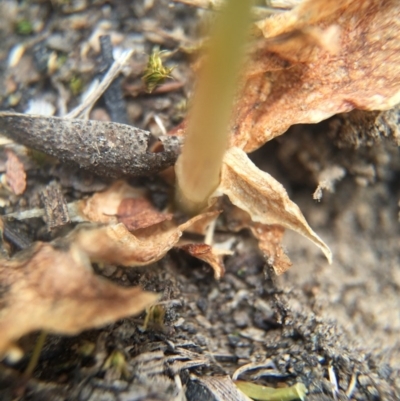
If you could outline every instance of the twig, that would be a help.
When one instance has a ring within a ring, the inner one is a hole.
[[[163,151],[156,153],[149,152],[150,141],[154,138],[149,132],[128,125],[109,122],[53,117],[46,117],[7,112],[0,112],[0,133],[24,145],[52,156],[63,162],[76,163],[82,168],[89,170],[99,175],[118,177],[125,175],[134,176],[141,176],[154,174],[174,164],[180,151],[180,139],[173,136],[162,136],[158,138],[163,144]]]

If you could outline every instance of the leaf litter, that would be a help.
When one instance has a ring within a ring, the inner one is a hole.
[[[153,174],[169,166],[175,161],[179,147],[173,137],[169,136],[165,139],[166,150],[156,153],[149,153],[149,133],[117,123],[71,119],[91,107],[88,101],[64,118],[34,116],[0,112],[0,126],[2,133],[26,145],[56,157],[64,162],[74,162],[85,168],[95,167],[97,173],[138,175]],[[177,225],[170,214],[156,211],[141,193],[121,182],[117,182],[107,191],[93,195],[90,199],[81,201],[78,208],[85,220],[108,224],[97,228],[80,226],[67,237],[70,242],[79,244],[79,248],[92,262],[117,264],[125,266],[138,266],[150,264],[162,258],[179,240],[185,228],[189,228],[194,222],[203,220],[207,213],[191,219],[182,225]],[[260,248],[269,255],[276,272],[280,274],[289,268],[290,262],[280,246],[283,231],[278,226],[289,228],[301,233],[320,247],[331,262],[331,252],[323,241],[311,230],[297,206],[289,200],[283,187],[269,176],[256,168],[239,148],[230,148],[225,155],[219,193],[226,194],[233,203],[251,216],[252,223],[246,222],[260,241]],[[180,248],[213,266],[216,278],[220,278],[224,271],[222,257],[224,253],[206,244],[181,244]],[[129,148],[136,152],[129,157],[124,154],[121,161],[121,154]],[[82,152],[81,142],[90,144],[88,153]]]
[[[357,109],[368,110],[386,110],[396,105],[400,100],[400,81],[399,77],[400,47],[397,37],[400,30],[397,1],[362,0],[320,1],[307,0],[301,3],[291,11],[274,15],[257,23],[257,28],[263,37],[258,39],[243,76],[243,87],[235,112],[232,144],[250,152],[277,136],[282,134],[293,124],[319,122],[333,115]]]
[[[69,247],[61,248],[55,244],[37,243],[32,248],[17,255],[12,260],[2,260],[0,264],[0,280],[2,289],[0,319],[0,328],[2,333],[0,341],[0,353],[3,357],[17,339],[32,331],[45,330],[53,333],[68,334],[76,334],[86,329],[103,326],[123,317],[138,313],[158,299],[157,294],[145,292],[138,288],[122,288],[94,274],[88,256],[79,246],[73,244]]]
[[[36,247],[53,256],[71,262],[67,265],[82,264],[90,272],[91,268],[87,259],[101,263],[115,263],[128,266],[145,265],[162,258],[169,249],[178,244],[183,232],[203,220],[215,219],[215,215],[205,213],[180,225],[174,222],[171,215],[154,209],[140,190],[129,188],[122,198],[119,194],[110,204],[102,205],[102,199],[98,203],[93,199],[97,194],[101,199],[102,193],[95,194],[92,199],[91,210],[86,209],[85,219],[107,225],[82,225],[70,234],[65,241],[71,250],[66,257],[55,244],[37,244],[27,252],[33,252]],[[277,273],[285,271],[290,263],[280,245],[284,227],[300,232],[321,248],[330,261],[331,253],[323,241],[311,230],[297,206],[290,201],[284,188],[268,175],[255,168],[244,153],[232,147],[226,154],[219,192],[225,194],[246,213],[241,219],[241,227],[249,227],[258,240],[260,248],[270,259]],[[259,25],[265,32],[276,23],[281,28],[270,29],[272,40],[266,42],[266,50],[278,56],[271,59],[281,66],[289,61],[291,68],[271,69],[267,102],[276,101],[276,97],[269,95],[283,89],[273,87],[284,80],[287,74],[296,72],[296,66],[310,65],[316,55],[327,52],[327,58],[336,57],[343,48],[331,42],[334,31],[325,26],[343,11],[343,18],[338,22],[348,23],[347,11],[351,10],[351,1],[346,1],[331,7],[318,2],[312,8],[309,2],[302,8],[269,19]],[[284,128],[296,122],[308,121],[309,116],[306,109],[306,117],[294,115],[293,120],[285,121],[289,110],[282,108],[284,124],[275,126],[273,118],[268,124],[279,133],[257,137],[253,127],[266,126],[263,122],[265,100],[256,111],[240,110],[238,121],[243,114],[251,120],[257,112],[261,117],[253,124],[240,123],[239,135],[235,139],[235,144],[247,151],[252,150],[272,137],[283,132]],[[212,247],[204,244],[182,245],[191,250],[190,254],[200,256],[210,254]],[[71,322],[73,333],[89,327],[106,324],[107,320],[99,321],[94,320],[86,326],[79,320]],[[12,342],[26,332],[39,328],[26,327],[25,332],[9,334],[8,342]],[[306,43],[300,46],[300,55],[290,55],[294,43]],[[243,99],[243,104],[254,110],[254,97]],[[338,112],[330,112],[314,113],[310,121]],[[8,267],[18,265],[19,256],[3,263]],[[307,18],[302,18],[306,6],[314,11],[307,14]],[[389,93],[387,103],[381,107],[388,107],[394,99]],[[266,209],[265,199],[260,199],[260,193],[267,196],[269,209]],[[98,278],[91,273],[86,279],[90,283]],[[245,86],[250,96],[256,86]],[[61,332],[69,333],[70,327],[67,323],[64,330],[61,326]],[[109,194],[114,195],[117,187],[111,187]],[[276,22],[286,19],[290,22],[280,25]],[[80,120],[79,124],[89,125],[93,123]],[[59,330],[52,327],[42,327],[48,330]],[[377,8],[372,6],[371,16]],[[70,310],[68,305],[59,307]],[[260,72],[270,71],[262,67]],[[142,293],[137,289],[139,300]],[[24,265],[29,266],[29,261],[25,260]],[[288,54],[295,58],[288,60]],[[257,95],[263,100],[263,93]],[[81,257],[87,262],[81,264]],[[136,310],[127,314],[136,313],[140,310]],[[257,75],[252,73],[250,79]],[[119,317],[109,318],[113,321]],[[364,107],[372,107],[370,103]]]

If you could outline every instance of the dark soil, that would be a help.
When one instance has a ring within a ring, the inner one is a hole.
[[[258,250],[256,242],[247,231],[236,234],[217,232],[215,241],[233,240],[235,254],[226,258],[226,275],[215,282],[211,268],[177,251],[173,251],[157,264],[140,268],[111,267],[96,271],[123,286],[139,286],[162,294],[164,318],[154,315],[145,331],[142,326],[145,314],[120,321],[103,329],[90,331],[73,338],[49,335],[32,378],[27,380],[22,377],[37,335],[33,334],[20,341],[28,353],[16,366],[6,362],[0,365],[0,400],[181,400],[186,393],[187,401],[219,399],[201,385],[201,377],[231,375],[243,364],[260,363],[265,367],[247,372],[241,379],[254,380],[258,373],[262,382],[275,387],[303,382],[309,390],[308,400],[400,400],[400,284],[398,202],[400,195],[400,160],[396,142],[399,111],[395,110],[388,113],[365,113],[340,116],[318,125],[295,127],[254,153],[253,158],[259,167],[266,170],[283,183],[314,229],[332,249],[335,261],[329,266],[316,247],[292,232],[286,232],[285,246],[294,265],[286,274],[276,277]],[[158,133],[160,129],[153,118],[156,114],[169,130],[184,117],[179,106],[191,92],[191,75],[186,54],[179,50],[167,62],[177,65],[174,75],[184,85],[172,92],[148,95],[144,93],[140,79],[147,57],[154,45],[175,51],[183,42],[186,47],[195,35],[199,11],[177,3],[170,7],[169,1],[94,1],[46,1],[21,3],[9,0],[0,3],[0,108],[25,112],[32,99],[47,100],[61,114],[79,104],[78,92],[100,73],[99,55],[92,46],[84,57],[81,50],[99,24],[113,32],[120,47],[138,49],[133,59],[138,71],[123,79],[129,123]],[[40,206],[40,193],[52,180],[58,179],[67,200],[76,199],[103,188],[110,181],[71,170],[65,166],[29,168],[27,192],[21,197],[8,197],[2,191],[3,214]],[[17,236],[13,246],[18,249],[35,240],[49,240],[60,233],[49,234],[41,219],[22,221],[8,221],[9,230]],[[321,202],[315,201],[312,196],[324,172],[327,177],[333,168],[342,168],[346,175],[336,183],[334,193],[324,190]],[[156,202],[165,202],[165,188],[156,177],[140,180],[152,190]],[[9,50],[19,43],[27,44],[25,55],[15,68],[8,67]],[[66,62],[51,75],[46,66],[52,50]],[[112,114],[100,100],[92,113],[108,116]],[[32,33],[22,35],[21,23],[29,20]],[[70,13],[70,7],[83,7]]]

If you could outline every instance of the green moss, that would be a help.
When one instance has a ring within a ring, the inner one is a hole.
[[[166,54],[166,51],[160,51],[158,47],[155,47],[149,57],[148,63],[142,78],[146,86],[147,91],[150,93],[159,85],[164,82],[168,78],[172,78],[170,75],[174,67],[168,68],[163,65],[163,61],[162,57]]]
[[[69,83],[69,87],[73,95],[76,96],[80,94],[83,90],[84,85],[83,81],[80,77],[76,76],[72,77]]]
[[[153,329],[161,331],[163,330],[164,326],[165,312],[166,314],[165,308],[161,305],[157,304],[150,307],[146,310],[146,316],[143,325],[143,330],[145,331],[150,328]]]
[[[17,34],[24,35],[28,35],[32,34],[33,30],[33,28],[32,24],[29,20],[25,19],[22,19],[16,23],[15,29]]]
[[[42,152],[29,148],[28,149],[27,154],[35,163],[40,168],[41,168],[46,165],[46,164],[55,162],[55,159],[48,155]]]

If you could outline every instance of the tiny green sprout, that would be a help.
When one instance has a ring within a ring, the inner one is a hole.
[[[38,337],[29,362],[24,372],[24,376],[27,378],[31,377],[39,361],[40,355],[45,343],[47,336],[47,332],[43,331],[41,331]]]
[[[76,76],[73,76],[69,82],[69,87],[73,95],[75,96],[79,94],[83,91],[83,85],[84,87],[83,81],[80,77]]]
[[[57,60],[57,67],[58,69],[62,67],[66,62],[68,58],[68,56],[64,53],[62,53],[58,55]]]
[[[172,79],[171,73],[174,67],[168,68],[163,65],[163,61],[162,59],[168,51],[160,51],[158,47],[155,47],[149,57],[146,69],[142,78],[146,86],[148,93],[151,93],[154,89],[168,78]]]
[[[122,352],[118,350],[114,350],[109,356],[106,360],[103,366],[103,369],[106,370],[110,368],[115,370],[119,377],[122,376],[126,378],[130,377],[129,376],[128,364],[126,360],[125,356]]]
[[[32,24],[29,20],[25,19],[19,20],[16,24],[15,28],[17,33],[21,35],[29,35],[33,32],[33,28]]]
[[[181,99],[175,106],[175,112],[172,117],[173,121],[176,122],[180,122],[185,116],[187,111],[188,105],[187,99]]]
[[[297,383],[293,386],[284,388],[276,388],[268,387],[244,381],[236,381],[235,384],[239,389],[241,391],[249,397],[255,400],[264,401],[288,401],[301,400],[303,401],[307,393],[307,389],[303,383]]]
[[[31,148],[27,148],[27,154],[31,159],[37,166],[42,167],[46,165],[48,163],[54,162],[56,160],[44,153],[33,149]]]
[[[96,344],[92,342],[88,341],[84,341],[79,347],[78,349],[78,353],[84,357],[89,357],[93,355],[95,351],[96,347]]]
[[[145,331],[149,328],[151,328],[162,331],[164,327],[165,309],[162,305],[158,304],[154,305],[153,305],[146,309],[146,316],[144,320],[143,326],[143,330]]]

